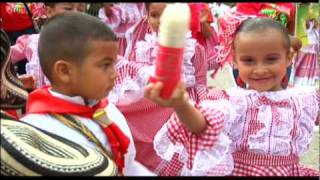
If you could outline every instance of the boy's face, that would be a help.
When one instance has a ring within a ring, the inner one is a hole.
[[[285,48],[284,39],[282,35],[279,31],[273,29],[269,29],[263,32],[242,32],[237,35],[234,43],[235,57],[235,64],[239,71],[239,76],[245,83],[249,85],[249,88],[259,91],[274,91],[282,89],[281,84],[282,80],[286,74],[286,69],[290,62],[288,55],[287,49]]]
[[[118,50],[118,41],[92,41],[88,50],[89,53],[82,63],[83,64],[77,65],[73,65],[77,67],[76,73],[73,74],[71,83],[70,85],[73,90],[75,95],[81,96],[86,99],[92,99],[99,100],[107,96],[110,91],[113,88],[117,74],[114,66],[116,62]]]
[[[74,11],[85,12],[86,8],[86,3],[56,3],[53,8],[49,7],[47,7],[47,17],[49,18],[62,13],[68,11]]]
[[[160,18],[164,9],[165,9],[166,5],[166,3],[150,3],[149,7],[148,18],[148,22],[150,26],[154,32],[158,32],[159,27],[160,23]]]

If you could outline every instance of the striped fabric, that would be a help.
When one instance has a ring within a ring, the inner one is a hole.
[[[298,163],[299,159],[296,155],[282,156],[278,156],[262,155],[246,152],[234,152],[233,155],[235,163],[234,170],[232,174],[234,176],[318,176],[320,175],[319,171],[314,170],[300,165]]]
[[[316,83],[320,81],[320,68],[319,57],[320,45],[319,43],[317,44],[312,44],[308,45],[300,50],[300,51],[296,57],[293,67],[294,67],[294,74],[293,72],[294,84],[296,86],[312,86],[317,87],[317,85],[319,89],[319,85]]]

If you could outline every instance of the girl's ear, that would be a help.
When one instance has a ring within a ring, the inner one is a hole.
[[[73,64],[70,63],[64,60],[59,60],[54,64],[53,71],[54,72],[52,72],[59,81],[60,82],[66,84],[67,84],[71,83],[72,79],[72,75],[74,74],[73,70],[74,72]]]
[[[292,60],[296,52],[295,51],[291,49],[287,56],[287,67],[288,67],[292,64]]]

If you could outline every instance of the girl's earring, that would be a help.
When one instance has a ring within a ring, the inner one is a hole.
[[[282,88],[286,88],[288,85],[289,80],[287,76],[288,75],[285,75],[281,82],[281,84]]]
[[[236,79],[236,82],[238,86],[242,88],[246,88],[246,86],[245,82],[241,79],[239,75],[238,75]]]

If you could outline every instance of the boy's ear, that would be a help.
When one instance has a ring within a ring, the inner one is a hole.
[[[59,81],[65,83],[70,83],[72,78],[73,70],[74,69],[71,63],[68,62],[64,60],[59,60],[54,64],[53,71],[53,72]]]

